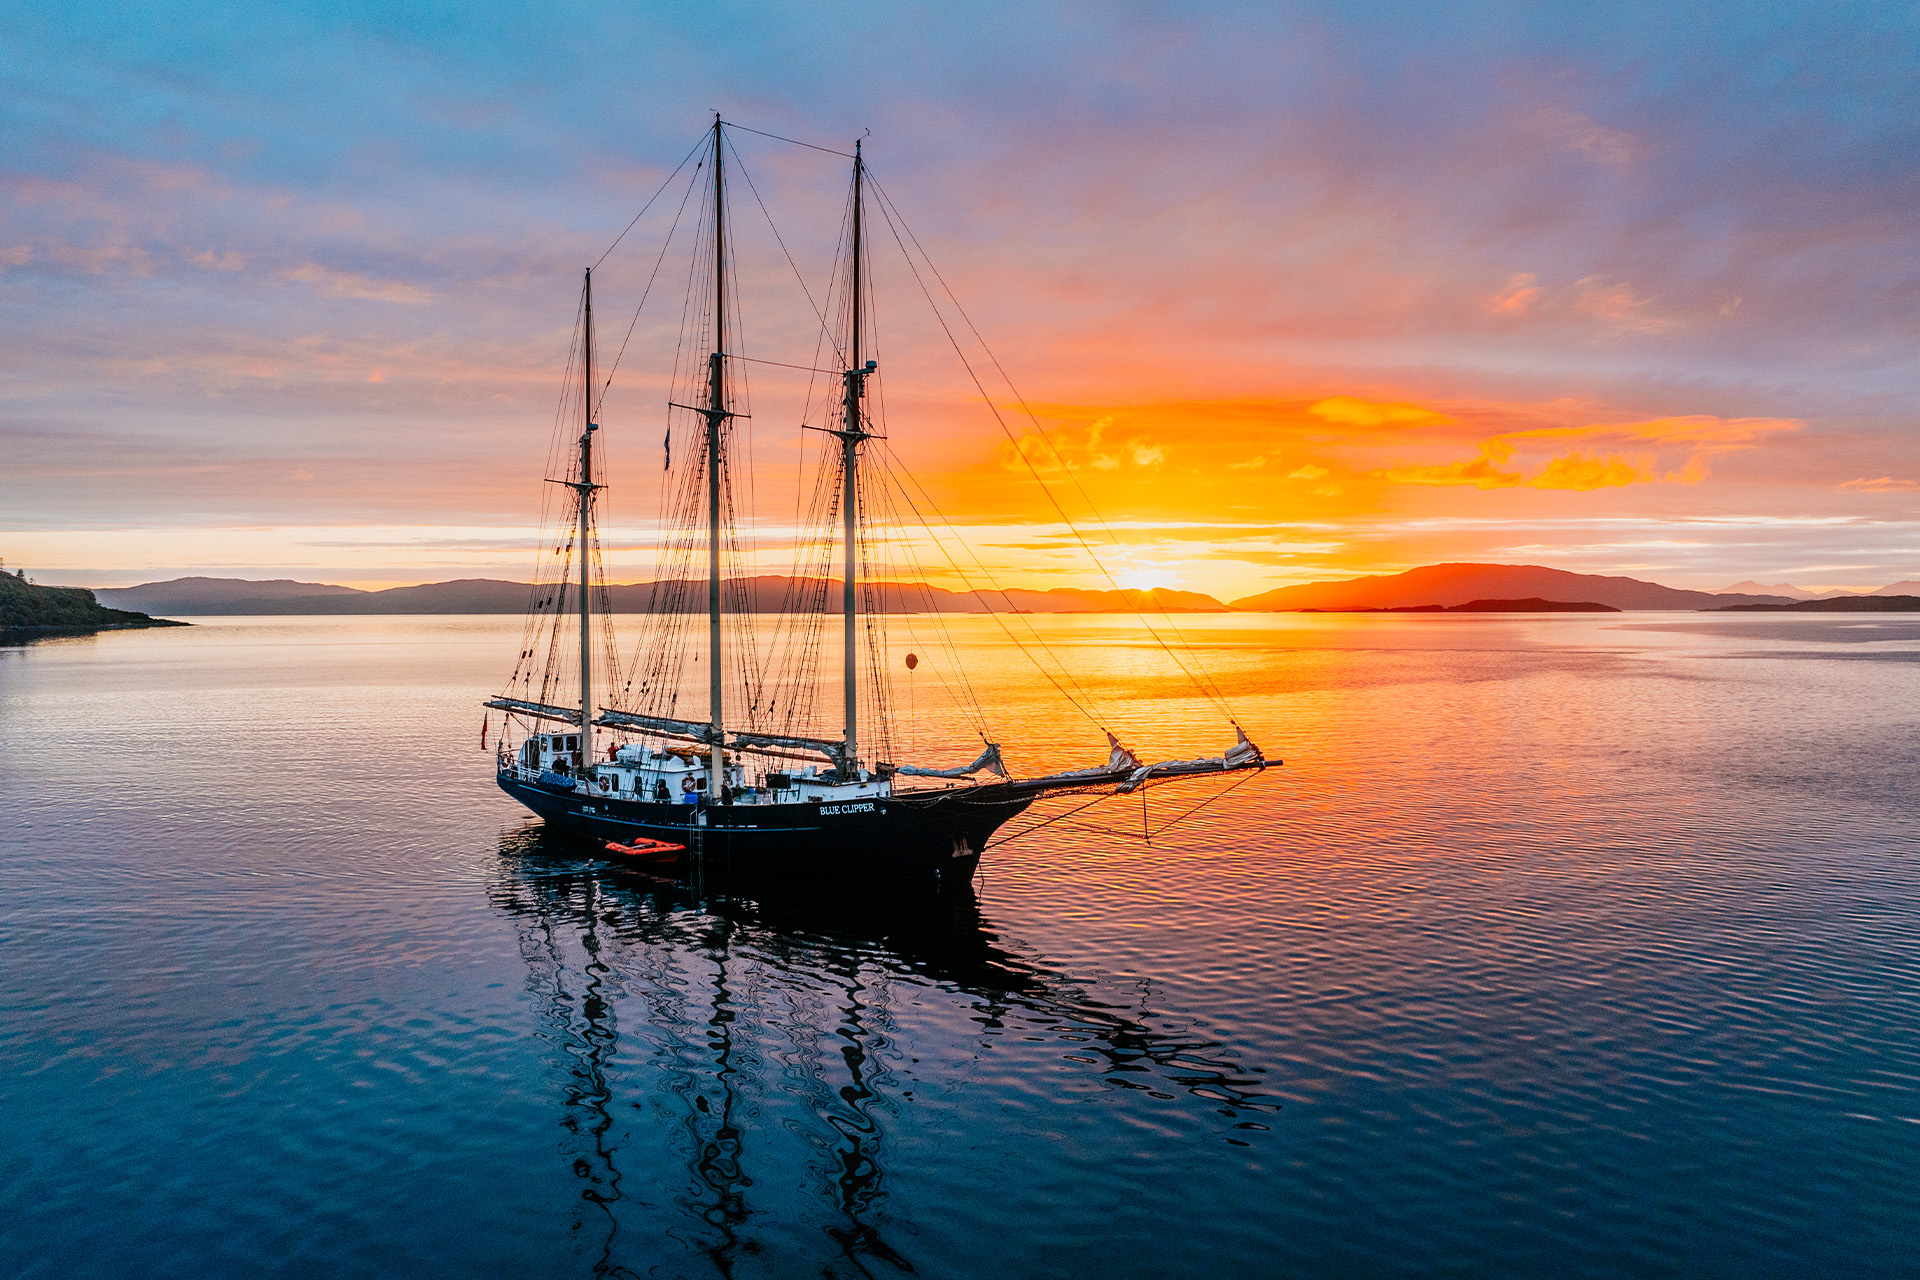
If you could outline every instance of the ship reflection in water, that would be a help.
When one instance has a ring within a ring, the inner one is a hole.
[[[688,885],[579,857],[579,846],[530,826],[502,840],[502,872],[489,889],[493,906],[516,923],[532,996],[560,1083],[566,1152],[581,1188],[572,1228],[598,1247],[594,1275],[643,1275],[676,1252],[702,1254],[723,1275],[755,1257],[794,1274],[912,1272],[916,1224],[897,1232],[887,1213],[891,1180],[926,1177],[951,1142],[966,1145],[952,1101],[927,1095],[958,1092],[1005,1037],[1058,1048],[1051,1056],[1080,1078],[1211,1108],[1224,1126],[1260,1131],[1276,1103],[1261,1095],[1258,1074],[1202,1038],[1167,1033],[1083,993],[1074,981],[1001,946],[971,890],[781,885],[778,899],[754,897],[754,884]],[[937,1063],[907,1053],[943,1051]],[[796,1270],[796,1253],[819,1256]]]

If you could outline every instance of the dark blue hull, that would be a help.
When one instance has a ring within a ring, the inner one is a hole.
[[[840,875],[904,879],[942,879],[971,875],[992,832],[1028,807],[1034,796],[1013,794],[994,786],[959,788],[893,797],[816,803],[700,806],[623,800],[541,787],[503,772],[497,775],[501,789],[554,826],[595,840],[626,842],[638,837],[684,844],[703,866],[802,875]]]

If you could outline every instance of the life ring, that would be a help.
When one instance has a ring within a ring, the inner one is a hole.
[[[603,775],[598,780],[598,787],[603,792],[611,790],[611,780]]]

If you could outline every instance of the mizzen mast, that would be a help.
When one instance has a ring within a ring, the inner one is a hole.
[[[841,764],[843,778],[857,778],[858,744],[857,620],[858,522],[858,447],[871,434],[865,430],[860,406],[868,376],[876,367],[876,361],[862,362],[864,285],[863,202],[864,165],[860,142],[856,141],[853,181],[849,283],[850,334],[843,380],[843,424],[836,434],[842,442],[842,484],[844,544],[843,607],[844,620],[843,675],[845,725]]]

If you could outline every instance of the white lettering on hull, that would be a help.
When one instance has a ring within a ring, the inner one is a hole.
[[[821,816],[834,816],[867,813],[872,813],[876,811],[876,804],[872,802],[858,802],[856,803],[845,803],[820,806],[818,811]]]

